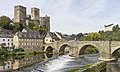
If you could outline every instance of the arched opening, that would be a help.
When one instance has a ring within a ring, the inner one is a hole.
[[[65,44],[61,46],[59,50],[59,54],[62,55],[68,53],[69,53],[69,46],[66,44]]]
[[[88,54],[94,54],[99,53],[99,51],[95,46],[91,45],[86,45],[82,47],[79,52],[79,55]]]
[[[50,58],[53,56],[53,48],[50,46],[48,46],[46,50],[46,55],[49,59]]]
[[[53,48],[50,46],[48,46],[46,50],[46,52],[50,54],[53,53]]]
[[[113,57],[120,58],[120,48],[119,48],[115,50],[112,54]]]

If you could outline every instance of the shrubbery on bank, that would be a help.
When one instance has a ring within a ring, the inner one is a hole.
[[[76,68],[73,68],[69,70],[64,71],[66,72],[77,72],[75,71],[80,72],[99,72],[105,69],[106,65],[106,62],[102,61],[96,63],[90,64]]]

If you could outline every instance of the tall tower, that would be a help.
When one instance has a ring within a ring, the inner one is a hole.
[[[31,20],[39,20],[39,9],[34,7],[32,8],[31,9]]]
[[[45,17],[40,17],[40,25],[46,28],[48,33],[49,31],[50,33],[50,17],[46,15]]]
[[[19,5],[15,6],[14,7],[14,22],[23,23],[25,23],[26,15],[26,7]]]

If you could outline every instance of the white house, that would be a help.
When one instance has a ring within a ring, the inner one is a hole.
[[[3,43],[7,44],[6,45],[5,47],[12,47],[13,45],[13,37],[10,35],[4,34],[0,34],[0,44]]]
[[[111,24],[103,26],[105,27],[105,31],[104,29],[105,33],[107,31],[112,31],[114,26],[116,26],[114,24]]]
[[[0,32],[0,44],[5,43],[7,45],[4,47],[12,47],[13,45],[13,35],[11,31],[9,30],[3,30],[3,28]]]
[[[47,44],[52,43],[56,41],[58,41],[64,39],[64,37],[61,33],[57,32],[47,32],[47,33],[44,39],[44,43]]]

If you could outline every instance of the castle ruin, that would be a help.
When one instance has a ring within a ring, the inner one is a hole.
[[[49,31],[50,33],[50,17],[46,15],[45,17],[40,17],[40,13],[39,12],[40,10],[39,9],[35,7],[31,8],[31,15],[27,15],[26,12],[26,7],[19,5],[15,6],[14,7],[14,17],[13,22],[18,23],[24,24],[22,25],[25,26],[30,24],[28,23],[33,23],[39,26],[42,26],[46,28],[48,33]]]

